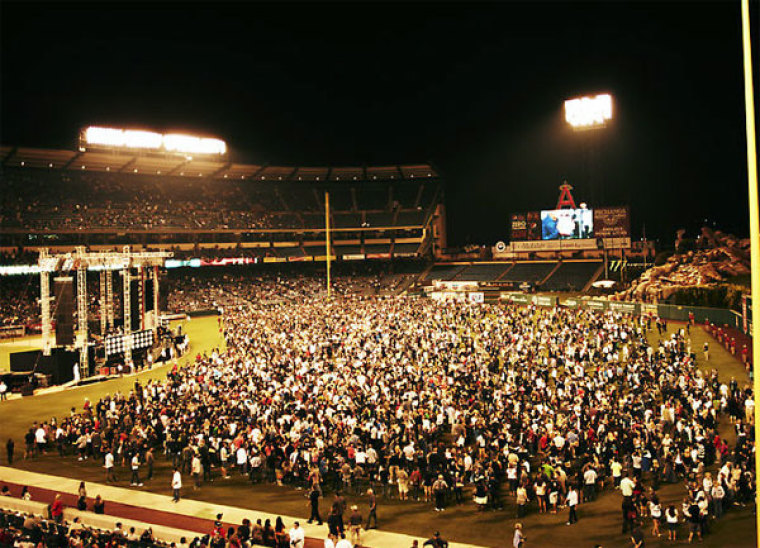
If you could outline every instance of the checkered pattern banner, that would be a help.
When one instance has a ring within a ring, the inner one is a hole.
[[[131,333],[129,337],[132,339],[132,350],[136,350],[151,347],[153,343],[154,334],[152,330],[144,330]],[[123,353],[125,349],[127,338],[125,335],[111,335],[106,337],[105,342],[105,347],[106,355],[111,355]]]

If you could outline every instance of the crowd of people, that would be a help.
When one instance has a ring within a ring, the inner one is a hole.
[[[208,285],[200,295],[223,309],[219,325],[228,349],[201,354],[185,368],[172,368],[165,379],[135,384],[133,391],[106,396],[69,416],[34,425],[26,442],[30,451],[52,444],[62,455],[75,448],[85,456],[138,469],[138,482],[156,453],[165,454],[189,487],[199,489],[215,475],[239,474],[255,483],[290,485],[323,495],[327,492],[428,502],[440,513],[453,504],[473,504],[478,511],[510,509],[519,518],[529,513],[568,512],[568,526],[582,519],[581,504],[595,499],[603,490],[620,489],[623,534],[641,534],[641,524],[650,519],[666,528],[687,520],[690,534],[703,535],[728,507],[750,503],[755,487],[752,471],[754,398],[749,387],[696,366],[697,349],[693,349],[686,328],[669,333],[660,319],[581,310],[438,302],[432,300],[356,295],[348,284],[336,287],[337,298],[327,300],[317,278],[281,278],[247,283],[241,279]],[[661,505],[656,492],[662,483],[685,482],[688,494],[681,508]],[[326,520],[332,535],[351,532],[337,494]],[[731,443],[717,430],[722,419],[732,423],[737,439]]]

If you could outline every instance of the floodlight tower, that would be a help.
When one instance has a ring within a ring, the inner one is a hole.
[[[597,188],[598,183],[596,175],[598,162],[598,143],[599,131],[607,126],[607,122],[612,119],[612,97],[608,94],[599,94],[595,96],[587,96],[566,100],[564,104],[565,112],[565,119],[575,132],[583,132],[584,160],[584,168],[586,172],[586,177],[589,182],[591,203],[592,207],[602,205],[603,197],[602,188]]]

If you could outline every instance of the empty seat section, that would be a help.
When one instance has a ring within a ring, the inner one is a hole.
[[[468,281],[494,281],[510,267],[511,263],[501,263],[497,264],[476,264],[468,266],[459,273],[456,278],[457,280]]]
[[[581,291],[598,269],[601,263],[597,262],[570,262],[568,263],[562,263],[558,269],[541,287],[546,290],[561,291]]]
[[[556,265],[556,263],[518,263],[502,277],[500,281],[530,282],[537,283],[547,276]]]

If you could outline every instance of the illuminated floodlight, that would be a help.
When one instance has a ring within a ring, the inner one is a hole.
[[[130,130],[92,126],[85,129],[82,133],[82,137],[80,141],[80,149],[90,146],[100,146],[136,149],[186,154],[194,154],[223,155],[227,153],[226,143],[220,139],[198,137],[190,135],[178,134],[163,134],[142,130]],[[187,159],[193,159],[189,155]]]
[[[574,129],[587,129],[600,128],[605,126],[606,122],[612,118],[612,97],[608,94],[600,94],[593,97],[590,96],[567,100],[564,102],[565,110],[565,119]]]
[[[165,150],[175,152],[207,154],[224,154],[226,151],[226,144],[222,141],[218,139],[208,138],[201,138],[188,135],[176,134],[168,134],[163,136],[163,143]]]
[[[85,131],[85,140],[88,144],[92,144],[110,146],[124,146],[124,131],[119,129],[96,127],[88,127]]]
[[[152,149],[160,148],[162,143],[162,135],[158,133],[135,130],[124,130],[124,146],[129,148]]]

